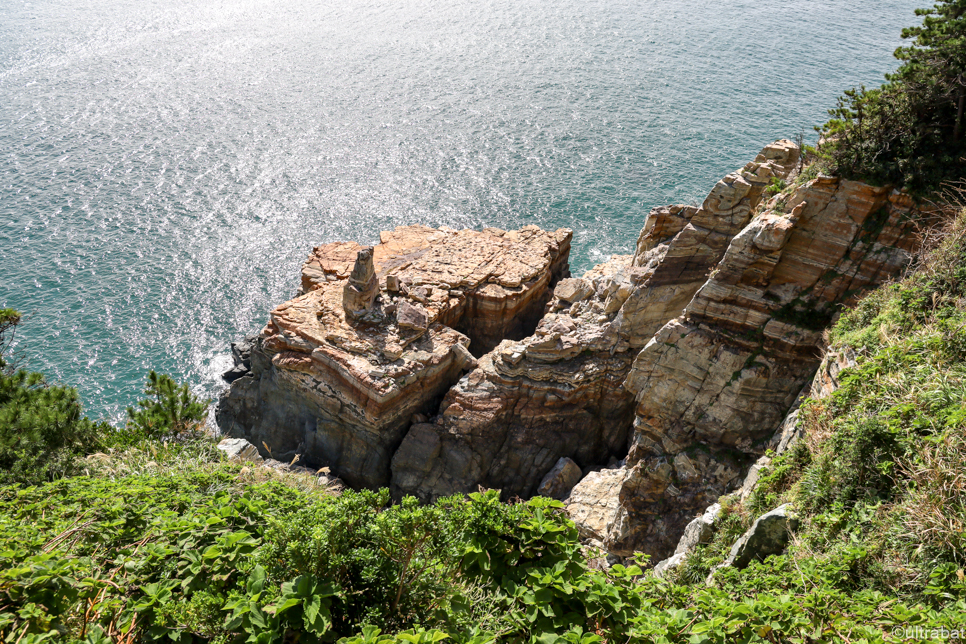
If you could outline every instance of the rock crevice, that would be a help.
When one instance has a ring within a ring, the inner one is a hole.
[[[822,176],[784,190],[800,163],[798,147],[785,139],[765,147],[753,162],[719,180],[701,206],[656,207],[647,215],[633,255],[617,255],[578,278],[569,278],[570,230],[463,230],[409,226],[382,233],[376,246],[339,242],[317,247],[302,267],[302,294],[272,310],[269,322],[231,374],[235,380],[218,405],[217,420],[224,432],[270,448],[280,458],[325,465],[352,486],[389,486],[394,496],[413,495],[425,501],[482,487],[501,489],[505,497],[543,493],[563,497],[581,535],[619,557],[641,550],[659,559],[671,554],[685,528],[722,494],[738,488],[818,365],[824,329],[841,307],[901,271],[915,250],[915,206],[909,197],[892,189]]]
[[[392,461],[392,489],[396,497],[409,493],[427,501],[482,486],[502,489],[505,496],[531,496],[560,458],[569,458],[584,470],[625,456],[633,418],[633,398],[623,385],[637,353],[663,324],[680,313],[707,278],[708,271],[721,259],[732,236],[749,223],[771,181],[787,179],[798,160],[798,149],[790,141],[780,141],[766,147],[752,163],[718,181],[701,207],[677,206],[651,210],[632,256],[616,256],[580,277],[560,281],[534,334],[518,342],[504,341],[480,360],[479,366],[447,393],[434,426],[440,449],[427,456],[414,449],[401,450]]]

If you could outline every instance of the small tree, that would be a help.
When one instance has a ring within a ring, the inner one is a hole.
[[[894,56],[904,62],[895,73],[887,76],[888,82],[879,88],[849,90],[839,99],[837,107],[829,112],[832,117],[820,130],[824,140],[820,153],[834,173],[847,177],[894,184],[925,193],[933,191],[944,182],[961,178],[966,172],[966,146],[963,141],[964,119],[963,110],[966,97],[966,0],[940,0],[933,8],[916,10],[916,14],[924,18],[922,25],[903,30],[902,37],[912,41],[911,45],[897,49]]]
[[[152,370],[149,375],[147,384],[144,391],[149,397],[138,402],[138,409],[127,407],[128,427],[134,439],[164,439],[175,438],[199,427],[206,417],[209,401],[201,401],[189,391],[187,385],[178,385],[170,376],[159,374]]]
[[[0,369],[6,366],[7,363],[4,357],[10,344],[12,343],[16,328],[21,320],[21,314],[13,309],[5,308],[0,310]]]
[[[84,416],[76,390],[69,387],[50,385],[41,374],[8,368],[0,368],[0,483],[30,484],[63,476],[75,470],[77,457],[97,450],[110,427],[105,423],[95,423]],[[21,318],[17,311],[3,308],[0,312],[0,367],[5,366],[3,355]]]
[[[946,111],[953,117],[952,140],[959,143],[962,135],[964,103],[966,99],[966,0],[941,0],[932,9],[917,9],[915,14],[923,17],[923,25],[904,29],[902,33],[903,39],[912,39],[913,45],[896,49],[895,56],[906,62],[892,78],[905,81],[914,89],[922,93],[934,94],[934,101],[945,105]]]

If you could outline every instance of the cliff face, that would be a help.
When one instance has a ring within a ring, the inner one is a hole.
[[[670,552],[686,524],[721,495],[736,488],[818,366],[823,330],[840,306],[900,272],[914,250],[913,203],[891,189],[821,177],[770,197],[768,188],[793,178],[800,151],[788,140],[768,145],[754,161],[718,182],[702,205],[655,208],[647,217],[633,256],[616,256],[579,278],[566,278],[570,230],[456,231],[413,226],[382,233],[380,244],[370,249],[350,242],[317,247],[302,268],[302,295],[276,308],[252,351],[250,372],[233,383],[220,402],[216,418],[224,431],[270,448],[276,457],[326,465],[353,486],[390,486],[395,497],[411,494],[425,501],[482,487],[501,489],[506,497],[535,495],[544,477],[558,471],[585,475],[568,496],[567,508],[583,536],[622,556],[640,550],[659,558]]]
[[[661,325],[680,312],[707,278],[708,270],[721,259],[731,238],[747,224],[772,179],[786,179],[798,160],[798,148],[784,140],[766,147],[755,161],[718,182],[701,207],[676,206],[655,209],[648,215],[633,256],[617,256],[580,278],[562,280],[534,334],[520,342],[504,342],[480,360],[479,366],[445,395],[436,423],[417,427],[407,435],[392,462],[392,488],[395,495],[412,494],[426,501],[481,486],[502,489],[505,495],[533,496],[543,476],[564,456],[585,468],[624,456],[633,417],[633,398],[622,384],[638,351]]]
[[[525,335],[538,318],[555,282],[566,273],[571,231],[544,232],[532,226],[516,231],[454,231],[415,226],[381,234],[381,243],[374,248],[342,243],[318,247],[303,267],[303,294],[275,309],[252,351],[250,373],[235,381],[220,401],[216,415],[221,431],[269,448],[274,456],[286,461],[298,454],[309,463],[327,465],[354,486],[388,486],[390,458],[416,414],[435,411],[435,401],[476,361],[469,351],[479,344],[484,352],[497,337]]]
[[[685,525],[720,495],[734,488],[819,365],[822,332],[840,304],[851,304],[863,291],[897,275],[913,253],[912,204],[907,196],[855,182],[820,177],[796,189],[783,204],[776,201],[735,236],[715,271],[679,316],[662,326],[637,356],[624,384],[636,402],[633,435],[625,465],[607,477],[608,490],[601,490],[601,481],[579,483],[572,497],[572,514],[577,519],[589,513],[581,497],[608,498],[610,510],[583,527],[586,534],[601,539],[610,551],[626,555],[638,549],[661,558],[671,551]]]

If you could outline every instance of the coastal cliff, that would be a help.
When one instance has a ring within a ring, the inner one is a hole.
[[[633,421],[633,397],[623,384],[638,352],[664,323],[679,314],[724,254],[730,239],[748,223],[772,180],[785,180],[798,163],[799,150],[787,140],[767,146],[752,163],[718,181],[701,207],[680,206],[654,209],[647,217],[633,256],[617,256],[580,277],[559,282],[544,317],[533,335],[520,342],[503,342],[445,396],[436,423],[411,431],[393,460],[393,494],[412,494],[426,501],[481,486],[501,489],[507,495],[531,496],[560,458],[568,458],[584,469],[624,457]]]
[[[791,185],[801,166],[799,148],[784,139],[765,147],[755,160],[719,181],[701,206],[657,207],[647,215],[633,255],[615,256],[578,278],[566,277],[571,231],[544,232],[533,226],[516,231],[456,231],[413,226],[382,233],[377,247],[337,242],[317,247],[302,267],[302,294],[275,309],[235,382],[218,403],[217,419],[223,433],[246,438],[272,456],[326,466],[354,487],[390,487],[395,499],[409,494],[425,501],[482,487],[500,489],[506,497],[551,494],[563,499],[583,538],[621,557],[639,550],[660,558],[670,553],[688,522],[723,494],[735,489],[761,453],[819,364],[823,330],[840,308],[901,271],[915,250],[912,199],[892,189],[821,176]]]
[[[235,380],[219,402],[215,417],[223,433],[245,438],[273,457],[288,461],[296,456],[309,463],[328,466],[350,485],[361,487],[388,486],[390,459],[411,424],[436,409],[436,400],[476,363],[471,350],[485,351],[495,338],[528,334],[560,276],[566,275],[571,231],[544,232],[532,226],[517,230],[452,231],[413,226],[382,233],[381,243],[373,248],[344,243],[328,244],[315,249],[303,268],[303,294],[271,311],[269,322],[252,345],[249,372]]]
[[[634,395],[636,404],[633,435],[627,459],[621,469],[608,473],[604,491],[597,479],[586,479],[574,490],[570,512],[585,531],[601,540],[610,552],[628,555],[638,549],[658,557],[669,555],[687,523],[723,494],[734,489],[750,466],[763,452],[784,417],[819,365],[823,346],[823,331],[840,307],[851,305],[867,290],[898,275],[916,250],[912,199],[887,187],[873,187],[858,182],[819,177],[776,199],[733,239],[721,262],[680,315],[663,326],[636,357],[624,386]],[[588,522],[585,498],[589,495],[608,511]]]

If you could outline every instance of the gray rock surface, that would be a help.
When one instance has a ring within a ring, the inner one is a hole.
[[[249,373],[251,368],[251,353],[254,346],[257,341],[257,336],[249,336],[240,341],[230,343],[231,352],[233,360],[233,367],[221,375],[226,382],[231,383]]]
[[[681,565],[685,560],[689,553],[685,552],[677,553],[668,558],[663,560],[654,566],[653,573],[656,577],[663,578],[668,572],[672,571]]]
[[[226,438],[218,443],[217,449],[225,453],[229,460],[241,462],[250,462],[261,463],[262,459],[257,448],[246,440],[242,438]]]
[[[702,515],[692,520],[687,526],[675,550],[675,555],[690,552],[699,545],[706,544],[710,542],[713,536],[716,523],[721,511],[721,506],[718,502],[709,507]]]
[[[741,487],[739,497],[742,502],[748,498],[754,489],[759,480],[761,471],[769,466],[771,462],[771,458],[767,456],[762,456],[749,468]]]
[[[550,472],[545,475],[537,489],[538,495],[562,500],[568,496],[575,485],[580,481],[582,474],[580,467],[571,459],[566,457],[561,457]]]
[[[759,517],[752,526],[733,546],[728,557],[721,566],[733,566],[740,569],[746,567],[751,561],[756,560],[762,561],[768,556],[782,554],[790,538],[790,534],[796,530],[799,524],[799,520],[789,504],[785,504]]]

